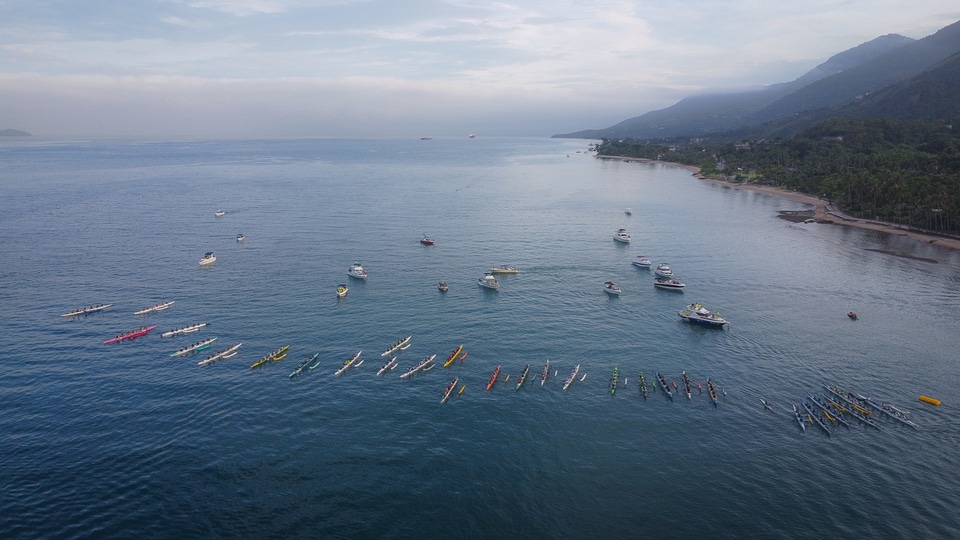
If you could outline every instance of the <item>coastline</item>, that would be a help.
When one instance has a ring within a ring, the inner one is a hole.
[[[813,218],[817,223],[838,225],[882,232],[911,238],[919,242],[938,245],[950,249],[960,251],[960,239],[933,235],[904,227],[899,224],[861,219],[845,214],[833,205],[822,199],[807,194],[785,190],[777,187],[745,183],[737,183],[704,175],[699,167],[679,163],[639,158],[595,155],[601,159],[614,159],[630,161],[656,163],[678,167],[688,170],[698,179],[731,188],[750,191],[784,198],[813,206]]]

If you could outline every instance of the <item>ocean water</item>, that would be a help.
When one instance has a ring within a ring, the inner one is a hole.
[[[407,537],[738,538],[787,537],[947,538],[960,536],[960,432],[955,407],[960,401],[960,254],[894,235],[780,220],[778,211],[804,209],[796,202],[704,183],[678,167],[598,159],[586,153],[587,141],[479,138],[419,140],[129,141],[5,141],[0,144],[0,347],[4,373],[0,378],[0,537]],[[822,381],[877,397],[909,411],[918,430],[879,418],[882,429],[834,427],[830,437],[811,425],[802,432],[789,411],[808,391],[823,396]],[[679,384],[684,371],[705,390],[670,400],[657,390],[642,398],[636,378],[642,370],[649,384],[658,371]],[[238,356],[201,369],[203,354],[171,359],[177,348],[216,335],[215,349],[242,342]],[[638,253],[669,264],[687,287],[682,293],[654,289],[651,272],[629,264]],[[677,310],[696,301],[732,322],[722,331],[680,322]],[[398,375],[427,355],[437,354],[438,364],[461,343],[467,359],[401,380]],[[377,378],[383,349],[408,334],[413,337],[396,370]],[[495,263],[517,265],[521,273],[500,277],[500,291],[481,290],[476,280]],[[148,323],[158,328],[145,337],[105,347],[103,340]],[[251,363],[282,345],[291,345],[287,358],[252,371]],[[113,303],[108,311],[68,320],[60,314],[96,303]],[[197,322],[209,324],[196,334],[161,339],[160,332]],[[297,362],[318,352],[319,368],[288,378]],[[133,312],[168,299],[176,302],[169,310],[138,318]],[[364,363],[335,378],[336,367],[358,350]],[[464,391],[440,405],[441,393],[455,376]],[[586,378],[562,392],[562,382],[578,363]],[[346,269],[357,261],[369,272],[366,282],[347,278]],[[510,381],[483,389],[498,364]],[[601,291],[606,280],[618,281],[624,294],[610,298]],[[706,395],[707,377],[722,391],[716,407]],[[634,236],[629,247],[611,239],[621,226]],[[202,269],[197,262],[205,251],[215,251],[218,262]],[[518,391],[514,382],[529,363],[532,379]],[[613,396],[608,383],[616,366],[623,383]],[[542,387],[538,376],[548,358],[554,372]],[[944,401],[938,408],[917,401],[921,393]],[[337,283],[349,284],[348,297],[336,299]],[[430,248],[417,242],[425,233],[437,241]]]

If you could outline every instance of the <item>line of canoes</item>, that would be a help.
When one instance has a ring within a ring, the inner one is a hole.
[[[817,425],[827,436],[832,434],[831,428],[838,425],[851,428],[851,423],[847,418],[851,418],[864,425],[878,430],[882,428],[873,413],[878,412],[900,423],[916,429],[918,424],[909,419],[907,412],[898,408],[891,404],[870,398],[857,393],[846,391],[833,384],[821,384],[822,388],[829,393],[824,397],[819,397],[809,392],[806,393],[806,399],[801,399],[799,406],[793,405],[794,418],[804,431],[806,424]]]

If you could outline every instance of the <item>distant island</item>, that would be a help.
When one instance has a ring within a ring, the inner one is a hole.
[[[33,136],[27,132],[14,129],[5,129],[0,131],[0,136],[10,137]]]

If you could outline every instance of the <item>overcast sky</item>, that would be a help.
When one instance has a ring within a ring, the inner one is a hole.
[[[920,38],[960,19],[957,0],[809,0],[798,2],[747,0],[503,0],[0,0],[0,129],[15,128],[46,136],[244,137],[322,136],[359,137],[396,136],[532,135],[539,136],[607,126],[704,91],[790,81],[839,52],[888,33]]]

